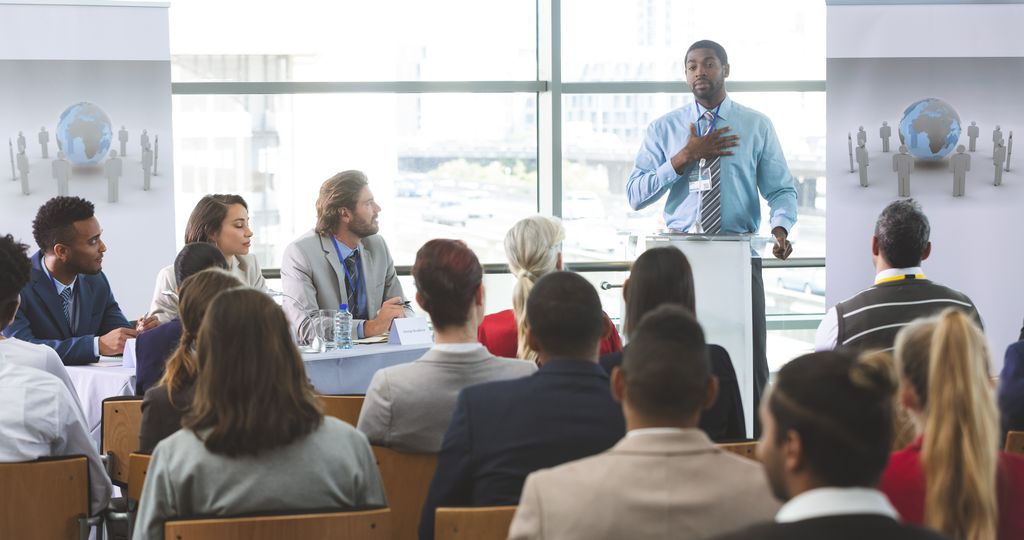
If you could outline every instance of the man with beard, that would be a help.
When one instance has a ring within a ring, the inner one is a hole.
[[[627,185],[628,201],[634,210],[645,208],[668,194],[664,209],[665,223],[669,229],[706,235],[729,234],[757,234],[761,220],[759,191],[770,207],[770,227],[776,242],[773,251],[776,258],[786,259],[793,250],[787,238],[796,220],[797,193],[773,126],[765,115],[734,102],[726,95],[725,80],[731,73],[727,55],[722,45],[708,40],[701,40],[690,46],[685,57],[686,79],[696,101],[656,119],[648,128]],[[765,302],[760,256],[751,258],[752,288],[754,399],[755,410],[768,379],[766,352]],[[760,430],[755,417],[755,438]]]
[[[383,238],[377,234],[379,229],[377,218],[381,209],[375,202],[365,174],[355,169],[336,174],[322,185],[316,204],[317,222],[315,229],[306,233],[287,246],[284,252],[281,269],[282,284],[286,295],[283,307],[299,340],[309,341],[314,333],[308,314],[315,309],[338,309],[340,304],[347,304],[353,316],[353,337],[363,338],[387,332],[393,319],[412,314],[402,290],[391,255]]]

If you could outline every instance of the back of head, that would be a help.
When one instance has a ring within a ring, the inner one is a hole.
[[[917,202],[912,199],[901,199],[891,203],[881,212],[876,223],[874,235],[877,239],[880,253],[888,264],[895,268],[906,268],[919,266],[929,241],[930,233],[930,225],[928,219]]]
[[[434,327],[440,329],[460,326],[466,324],[474,298],[482,283],[483,269],[476,255],[461,240],[434,239],[429,241],[418,250],[412,271],[418,296],[424,309],[430,314]]]
[[[951,307],[935,318],[919,321],[903,329],[897,337],[896,357],[901,376],[912,387],[925,414],[921,460],[926,481],[925,524],[955,538],[992,538],[996,536],[998,508],[995,483],[998,464],[999,436],[998,413],[989,378],[989,360],[985,337],[968,315]]]
[[[212,244],[204,242],[198,242],[185,245],[176,257],[174,264],[176,283],[181,284],[189,277],[203,270],[210,268],[228,269],[228,265],[222,252]]]
[[[52,253],[56,244],[63,244],[67,245],[73,242],[75,236],[74,223],[94,217],[94,206],[90,201],[77,197],[59,196],[50,199],[40,207],[33,222],[33,236],[40,249],[45,253]]]
[[[893,398],[896,387],[896,377],[890,364],[870,360],[877,357],[870,357],[860,360],[844,352],[829,351],[803,355],[786,364],[779,372],[776,383],[768,397],[768,410],[774,420],[775,438],[770,444],[781,445],[791,430],[799,436],[803,458],[810,472],[822,483],[831,487],[875,487],[887,464],[893,433]]]
[[[288,323],[280,307],[262,292],[249,288],[236,288],[218,294],[210,304],[198,335],[197,354],[202,360],[192,408],[182,425],[198,433],[203,431],[205,447],[211,452],[231,456],[252,455],[290,443],[315,430],[322,421],[320,406],[306,373],[301,357],[290,336]]]
[[[632,336],[633,326],[647,313],[659,306],[668,303],[682,305],[695,314],[696,306],[692,268],[688,260],[680,249],[670,246],[648,249],[638,257],[631,267],[626,297],[626,312],[625,327],[627,335]]]
[[[361,192],[364,187],[368,186],[368,179],[363,172],[356,170],[347,170],[334,175],[322,184],[316,204],[317,221],[315,229],[317,233],[324,235],[333,235],[341,223],[341,209],[346,208],[350,210],[354,210]]]
[[[516,280],[513,292],[513,305],[518,331],[518,358],[534,360],[537,352],[531,350],[525,341],[526,309],[527,300],[534,285],[540,277],[555,270],[565,234],[561,221],[556,218],[537,215],[520,220],[506,234],[504,245],[509,267]]]
[[[29,283],[31,274],[31,262],[27,255],[28,246],[17,242],[10,234],[0,237],[0,331],[15,317],[19,302],[19,295],[22,288]]]
[[[621,368],[626,380],[626,397],[630,406],[643,416],[652,419],[672,419],[676,421],[691,417],[699,411],[704,401],[711,373],[709,354],[702,328],[688,309],[680,305],[663,305],[645,315],[636,325],[630,345],[626,350]]]
[[[209,194],[201,198],[194,208],[187,222],[184,239],[185,245],[200,242],[213,242],[215,236],[221,229],[231,205],[238,204],[248,209],[246,201],[240,195],[226,194]]]
[[[684,59],[688,56],[691,51],[698,49],[710,49],[714,51],[719,60],[722,65],[728,65],[728,56],[723,46],[711,40],[700,40],[695,42],[688,48]]]
[[[604,333],[604,323],[602,307],[596,290],[586,279],[572,272],[552,272],[540,278],[534,286],[526,303],[526,315],[529,331],[539,349],[549,357],[563,357],[586,358],[597,352],[598,344]]]

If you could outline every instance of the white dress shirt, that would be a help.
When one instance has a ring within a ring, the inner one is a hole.
[[[2,338],[0,342],[0,353],[2,353],[2,360],[12,364],[38,369],[49,373],[55,376],[63,382],[70,392],[78,409],[81,410],[81,406],[77,392],[60,357],[56,351],[49,346],[27,342],[16,338]]]
[[[837,347],[838,331],[838,316],[834,305],[827,311],[817,329],[815,339],[815,351],[828,351],[833,350]],[[906,268],[892,268],[884,270],[876,274],[875,285],[891,278],[910,274],[923,276],[923,271],[921,267],[910,267]]]
[[[869,514],[885,516],[899,520],[898,513],[883,493],[875,489],[856,487],[847,488],[828,487],[809,490],[791,499],[781,507],[775,518],[776,522],[783,523],[800,521],[828,516]]]

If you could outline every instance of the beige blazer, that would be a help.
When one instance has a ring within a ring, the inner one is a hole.
[[[638,434],[626,437],[606,452],[528,475],[508,536],[510,540],[539,539],[618,539],[709,538],[760,522],[771,520],[781,505],[771,494],[761,465],[754,461],[717,449],[701,430],[691,429],[679,432]]]
[[[296,335],[302,340],[308,341],[313,335],[313,328],[309,325],[308,312],[317,309],[337,309],[348,297],[344,270],[329,237],[322,236],[311,230],[301,236],[286,247],[282,258],[281,271],[282,288],[286,296],[283,301],[284,310]],[[362,239],[361,258],[362,272],[367,294],[367,309],[370,320],[375,317],[384,300],[397,296],[405,299],[391,255],[383,238],[379,235],[373,235]],[[405,316],[413,316],[413,311],[407,307]],[[357,325],[362,320],[354,320],[352,324]]]
[[[176,300],[163,294],[164,291],[177,291],[178,286],[173,265],[164,268],[159,272],[157,277],[149,313],[152,316],[156,316],[161,324],[178,317],[178,304]],[[266,283],[255,255],[251,254],[233,256],[228,262],[228,270],[237,277],[245,285],[262,290],[266,290]]]

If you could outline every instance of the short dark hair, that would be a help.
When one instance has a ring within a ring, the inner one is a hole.
[[[702,328],[690,310],[680,305],[662,305],[644,316],[635,327],[629,346],[625,349],[623,362],[620,368],[625,377],[628,401],[641,414],[655,418],[683,418],[698,412],[703,404],[711,371],[709,354]]]
[[[95,213],[93,203],[79,197],[59,196],[50,199],[40,207],[33,222],[33,236],[40,249],[45,253],[52,253],[55,245],[60,244],[70,244],[74,239],[74,223],[94,217]]]
[[[412,272],[417,291],[419,293],[423,309],[429,313],[435,328],[444,328],[462,325],[466,323],[473,300],[482,283],[483,269],[476,255],[461,240],[435,239],[429,241],[418,250]]]
[[[696,49],[712,49],[722,65],[728,65],[728,56],[724,48],[716,42],[709,40],[700,40],[693,43],[687,50],[686,55],[684,55],[684,61],[687,59],[690,52]]]
[[[693,272],[687,258],[680,249],[672,246],[664,246],[650,249],[642,253],[632,265],[626,295],[626,307],[625,330],[629,336],[644,315],[661,305],[669,303],[682,305],[695,313],[696,307]]]
[[[175,258],[174,267],[176,282],[179,286],[189,277],[205,269],[212,268],[228,269],[228,265],[222,252],[213,244],[199,242],[185,245]]]
[[[6,323],[14,318],[17,307],[20,291],[30,282],[31,263],[27,255],[28,246],[15,240],[13,236],[9,234],[0,237],[0,331]]]
[[[184,242],[188,244],[199,242],[212,242],[215,235],[222,227],[230,206],[236,204],[240,204],[248,210],[247,202],[240,195],[226,194],[209,194],[201,198],[194,208],[187,222],[185,231]]]
[[[526,314],[529,332],[536,341],[539,351],[551,356],[565,356],[578,357],[588,354],[590,350],[595,348],[602,337],[605,329],[603,311],[597,292],[591,284],[581,276],[572,272],[556,271],[543,276],[536,282],[527,299]]]
[[[896,268],[905,268],[919,266],[930,238],[930,223],[920,206],[914,199],[902,199],[891,203],[883,209],[876,223],[874,234],[878,241],[878,246],[881,254],[890,265]]]
[[[783,366],[769,395],[768,407],[776,425],[776,440],[768,443],[781,444],[789,431],[795,431],[800,437],[802,451],[810,469],[822,482],[834,487],[867,487],[876,485],[888,462],[893,434],[893,398],[897,383],[892,365],[878,361],[878,356],[866,356],[862,361],[845,352],[828,351],[803,355]]]

